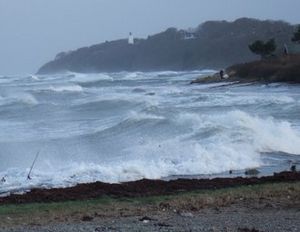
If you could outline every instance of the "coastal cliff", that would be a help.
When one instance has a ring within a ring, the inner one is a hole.
[[[256,60],[257,56],[251,53],[248,48],[248,44],[258,39],[266,39],[275,38],[277,44],[279,44],[277,52],[281,52],[284,43],[291,44],[289,42],[294,30],[294,26],[282,21],[262,21],[254,19],[242,18],[233,22],[221,21],[207,21],[191,31],[181,30],[174,28],[170,28],[161,33],[150,36],[146,39],[135,39],[133,44],[129,44],[127,39],[116,40],[78,49],[74,51],[59,53],[54,60],[47,63],[40,68],[38,74],[44,74],[55,73],[67,71],[87,73],[92,72],[144,71],[174,70],[175,71],[211,68],[217,69],[239,63]]]

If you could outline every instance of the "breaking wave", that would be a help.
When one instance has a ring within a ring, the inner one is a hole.
[[[100,74],[88,74],[90,75],[82,74],[73,74],[76,76],[70,80],[73,82],[82,83],[86,83],[102,81],[104,80],[107,81],[113,81],[113,78],[110,76],[106,74],[98,73]]]
[[[81,86],[77,85],[67,85],[63,86],[53,86],[49,87],[49,90],[56,92],[82,92],[83,90],[83,88]]]
[[[87,182],[100,181],[115,183],[145,178],[156,179],[173,176],[217,175],[230,170],[243,170],[249,168],[262,168],[268,165],[263,156],[274,157],[280,153],[285,163],[300,160],[300,95],[299,87],[286,85],[263,86],[257,85],[229,85],[225,86],[215,85],[189,85],[189,81],[201,75],[207,75],[211,70],[203,72],[150,72],[87,74],[69,73],[65,75],[33,76],[29,78],[20,78],[13,82],[6,81],[6,77],[0,77],[0,122],[0,169],[0,177],[5,176],[7,181],[0,184],[0,194],[12,191],[25,191],[34,187],[65,187]],[[41,155],[34,168],[31,181],[25,181],[32,159],[37,149],[42,149]],[[38,107],[30,107],[38,104]]]
[[[2,96],[0,94],[0,106],[16,104],[34,105],[37,105],[38,103],[38,102],[34,96],[28,93],[13,93],[15,94],[10,94]]]

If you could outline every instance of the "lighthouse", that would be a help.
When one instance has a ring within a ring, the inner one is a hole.
[[[132,33],[131,32],[129,33],[128,44],[133,45],[134,43],[134,38]]]

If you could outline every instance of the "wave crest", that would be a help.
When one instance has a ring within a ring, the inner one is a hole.
[[[56,92],[82,92],[83,90],[83,88],[81,86],[77,85],[67,85],[63,86],[53,86],[49,87],[49,90]]]

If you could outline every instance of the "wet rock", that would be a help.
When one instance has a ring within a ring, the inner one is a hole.
[[[292,173],[293,172],[296,172],[296,165],[292,165],[290,169]]]
[[[260,172],[256,169],[249,169],[245,171],[245,175],[247,175],[254,176],[259,174]]]
[[[214,83],[225,82],[229,77],[230,76],[226,73],[224,73],[224,70],[220,70],[222,71],[215,73],[212,75],[207,76],[203,77],[200,77],[196,79],[191,81],[190,84],[209,84]]]
[[[260,231],[254,228],[251,229],[247,228],[238,228],[238,232],[262,232],[264,231]]]
[[[155,220],[149,217],[145,216],[140,219],[138,220],[144,223],[150,223],[148,222]]]
[[[88,221],[92,221],[93,219],[93,217],[89,216],[83,216],[81,219],[82,221],[87,222]]]
[[[173,226],[162,222],[155,224],[155,226],[162,227],[171,227]]]

